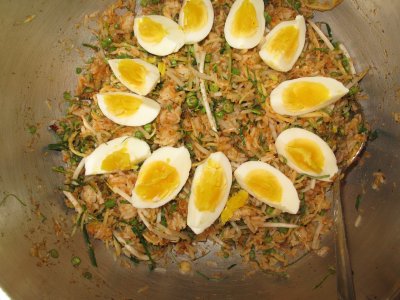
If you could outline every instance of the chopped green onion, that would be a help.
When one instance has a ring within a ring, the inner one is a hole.
[[[271,254],[275,254],[276,253],[276,249],[272,248],[268,249],[267,249],[263,251],[263,254],[266,255]]]
[[[116,201],[114,199],[110,199],[106,201],[105,202],[104,204],[106,208],[110,208],[110,209],[116,206]]]
[[[48,250],[50,251],[48,252],[51,257],[54,258],[58,258],[59,256],[59,252],[55,249],[50,249],[52,250]]]
[[[256,260],[256,256],[255,247],[253,244],[251,247],[250,253],[249,251],[249,256],[250,260],[254,260],[252,261]]]
[[[349,96],[353,96],[359,92],[360,92],[360,88],[358,86],[354,86],[350,88],[348,94]]]
[[[271,241],[273,240],[272,235],[271,237],[268,233],[264,238],[264,242],[267,243],[273,242]]]
[[[360,195],[358,195],[356,199],[355,206],[356,210],[358,211],[362,200],[362,196]]]
[[[67,101],[72,99],[72,97],[70,93],[71,92],[65,91],[63,94],[64,101],[65,99]]]
[[[240,75],[240,70],[238,68],[234,68],[233,66],[231,73],[234,75]]]
[[[329,49],[327,48],[314,48],[315,51],[319,51],[325,53],[329,53]]]
[[[54,144],[49,144],[48,146],[48,150],[59,151],[65,150],[68,149],[68,146],[66,142],[62,142]]]
[[[225,114],[224,111],[219,111],[215,113],[215,116],[219,119],[223,118]]]
[[[92,275],[90,272],[87,271],[83,273],[83,277],[89,280],[92,279],[93,276]]]
[[[205,63],[210,63],[212,58],[212,56],[209,52],[207,55],[206,53],[205,59]]]
[[[82,68],[78,67],[77,67],[75,71],[77,75],[78,74],[81,74],[82,72]]]
[[[222,107],[224,111],[224,112],[228,113],[232,113],[234,111],[234,107],[233,103],[228,100],[225,100],[223,104],[223,107]]]
[[[177,61],[174,59],[173,59],[170,61],[171,67],[176,67],[177,65]]]
[[[123,53],[116,56],[117,59],[130,59],[134,57],[130,55],[125,53]]]
[[[152,124],[150,123],[145,125],[143,126],[145,127],[143,127],[146,132],[151,133],[152,131]]]
[[[213,83],[209,85],[209,90],[212,92],[218,92],[219,90],[219,88],[217,84]]]
[[[269,14],[268,12],[264,11],[264,16],[266,25],[270,24],[272,20],[272,18]]]
[[[60,173],[66,173],[66,171],[63,166],[56,166],[58,167],[54,167],[51,169],[55,172]]]
[[[276,208],[270,207],[269,206],[266,210],[266,212],[268,215],[272,215],[274,213],[275,209]]]
[[[347,73],[350,73],[350,65],[349,61],[347,57],[343,56],[342,60],[341,61],[343,66]]]
[[[168,226],[167,221],[165,215],[165,211],[163,207],[161,210],[161,221],[160,223],[165,227],[167,227]]]
[[[148,248],[148,245],[146,240],[143,236],[143,230],[142,230],[137,226],[132,226],[131,229],[135,235],[139,238],[139,240],[143,247],[147,256],[148,256],[150,263],[149,268],[150,266],[150,270],[154,270],[154,269],[156,265],[155,261],[154,261]]]
[[[89,48],[95,51],[99,51],[99,47],[96,46],[91,44],[85,43],[83,43],[82,46]]]
[[[281,227],[277,229],[278,231],[279,232],[285,234],[287,233],[289,229],[287,228]]]
[[[101,42],[100,43],[103,49],[106,49],[110,47],[112,43],[113,42],[111,37],[106,37],[105,39],[101,40]]]
[[[139,139],[143,139],[144,138],[144,134],[140,131],[136,131],[134,135],[135,137]]]
[[[75,256],[73,258],[72,256],[71,263],[74,267],[75,267],[79,266],[81,262],[81,259],[79,257]]]
[[[199,104],[199,101],[197,97],[195,92],[189,92],[186,98],[186,102],[189,108],[197,108]]]
[[[37,127],[33,125],[32,125],[27,128],[27,129],[29,133],[33,135],[34,134],[36,133],[37,129]]]
[[[371,131],[369,134],[368,140],[369,139],[371,141],[373,141],[378,138],[379,134],[378,130],[373,130],[375,131]]]
[[[117,23],[115,24],[114,25],[114,29],[120,29],[120,25]]]

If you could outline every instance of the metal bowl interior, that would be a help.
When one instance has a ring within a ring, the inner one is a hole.
[[[82,237],[78,233],[70,238],[72,212],[65,208],[62,197],[57,188],[62,180],[51,171],[51,167],[59,163],[59,155],[46,151],[46,145],[53,140],[47,129],[49,122],[62,114],[62,91],[73,90],[76,82],[75,67],[83,62],[75,49],[91,35],[85,28],[76,28],[84,15],[103,8],[111,1],[51,0],[31,1],[23,0],[17,1],[5,0],[0,2],[0,58],[2,69],[0,76],[1,114],[0,143],[0,186],[1,198],[11,193],[26,202],[24,207],[11,195],[0,207],[0,296],[6,294],[13,299],[36,299],[117,298],[186,299],[219,298],[238,299],[260,297],[272,299],[336,299],[335,277],[331,275],[320,288],[313,288],[328,273],[328,267],[335,264],[331,236],[323,242],[332,248],[327,257],[308,256],[289,269],[290,279],[285,279],[258,272],[249,277],[247,266],[239,265],[228,272],[225,267],[241,260],[237,257],[226,260],[217,267],[211,265],[208,258],[195,262],[194,268],[208,274],[222,272],[226,278],[218,282],[208,281],[195,273],[181,276],[176,265],[170,265],[166,272],[149,272],[146,266],[126,268],[127,260],[117,259],[100,243],[95,243],[99,267],[91,268]],[[367,120],[380,133],[377,140],[369,142],[360,162],[346,178],[343,194],[345,214],[356,289],[359,299],[397,298],[400,286],[400,227],[399,175],[400,124],[395,122],[394,112],[400,112],[400,45],[397,32],[400,25],[400,1],[348,0],[332,11],[316,15],[316,19],[330,23],[336,37],[345,43],[355,60],[359,70],[370,67],[370,71],[361,85],[370,98],[362,102]],[[385,173],[386,183],[377,191],[371,189],[372,173],[379,170]],[[45,258],[48,249],[58,248],[59,259]],[[75,255],[82,257],[82,264],[76,269],[69,261]],[[362,193],[362,201],[358,213],[355,207],[355,199]],[[28,128],[34,124],[38,129],[36,133],[30,134]],[[360,214],[362,219],[359,228],[353,225]],[[94,276],[87,280],[82,274],[88,271]]]

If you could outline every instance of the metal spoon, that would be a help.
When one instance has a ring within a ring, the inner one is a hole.
[[[339,300],[340,299],[346,300],[355,299],[355,292],[350,258],[347,244],[346,233],[343,214],[343,210],[341,200],[341,188],[340,175],[339,173],[334,182],[333,187],[334,222],[335,232],[335,242],[336,264],[337,290]],[[340,173],[344,174],[349,168],[360,154],[365,146],[365,142],[362,142],[356,150],[351,154],[349,159],[345,163],[340,172]],[[356,101],[352,104],[356,106],[356,113],[361,114],[362,120],[364,120],[362,109],[359,103]]]

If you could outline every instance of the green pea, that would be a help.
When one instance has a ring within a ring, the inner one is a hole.
[[[81,259],[79,257],[75,256],[73,258],[72,256],[71,263],[74,267],[75,267],[79,266],[81,263]]]

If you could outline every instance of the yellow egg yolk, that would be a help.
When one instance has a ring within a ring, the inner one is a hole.
[[[145,166],[145,168],[141,170],[135,189],[137,195],[145,201],[150,201],[159,200],[163,199],[168,196],[178,187],[180,182],[180,178],[177,170],[172,166],[168,163],[163,161],[155,161]]]
[[[126,59],[123,60],[118,63],[118,70],[120,73],[122,78],[131,84],[138,88],[139,88],[143,87],[146,81],[146,77],[148,73],[147,69],[142,65],[132,60]]]
[[[224,225],[233,215],[235,211],[242,207],[247,203],[248,197],[249,196],[247,192],[243,190],[240,190],[239,192],[235,194],[230,198],[229,198],[225,207],[221,215],[221,223]]]
[[[320,83],[314,82],[294,82],[289,85],[283,92],[283,103],[285,107],[289,110],[294,111],[299,111],[317,106],[326,101],[330,99],[330,93],[328,88],[324,85]]]
[[[292,26],[286,26],[280,29],[271,39],[266,46],[266,51],[267,51],[275,56],[282,56],[286,60],[290,60],[295,54],[297,50],[299,43],[299,31],[296,26],[290,25]]]
[[[199,179],[195,181],[196,186],[194,191],[195,199],[195,205],[199,211],[205,211],[214,212],[216,208],[221,200],[226,189],[227,183],[226,177],[223,169],[221,165],[217,162],[209,158],[205,164]]]
[[[282,194],[283,190],[281,185],[275,175],[270,172],[266,170],[260,169],[256,169],[249,172],[245,177],[244,182],[251,191],[261,200],[265,199],[274,202],[281,202],[282,198]]]
[[[104,102],[106,106],[108,111],[112,114],[118,117],[127,117],[132,115],[136,113],[142,104],[142,100],[133,96],[131,96],[120,94],[109,94],[104,96]]]
[[[146,17],[142,17],[139,21],[138,27],[140,35],[140,38],[144,41],[150,43],[158,43],[162,41],[165,36],[167,36],[168,32],[161,23],[154,21],[150,18]]]
[[[208,19],[207,8],[202,0],[187,0],[183,8],[184,15],[183,26],[184,31],[187,32],[196,31],[202,28],[206,23]]]
[[[305,171],[310,171],[318,174],[322,172],[324,165],[325,160],[322,152],[320,148],[317,143],[308,139],[299,138],[293,140],[286,145],[286,151],[290,159],[300,168]]]
[[[259,25],[257,18],[256,10],[254,6],[250,0],[244,0],[236,12],[233,19],[232,34],[236,37],[240,37],[245,38],[253,36],[257,31]]]
[[[130,156],[127,148],[124,147],[119,150],[115,151],[107,156],[106,157],[102,162],[101,167],[103,170],[111,172],[111,171],[122,170],[128,170],[133,168],[135,164],[131,162]]]

